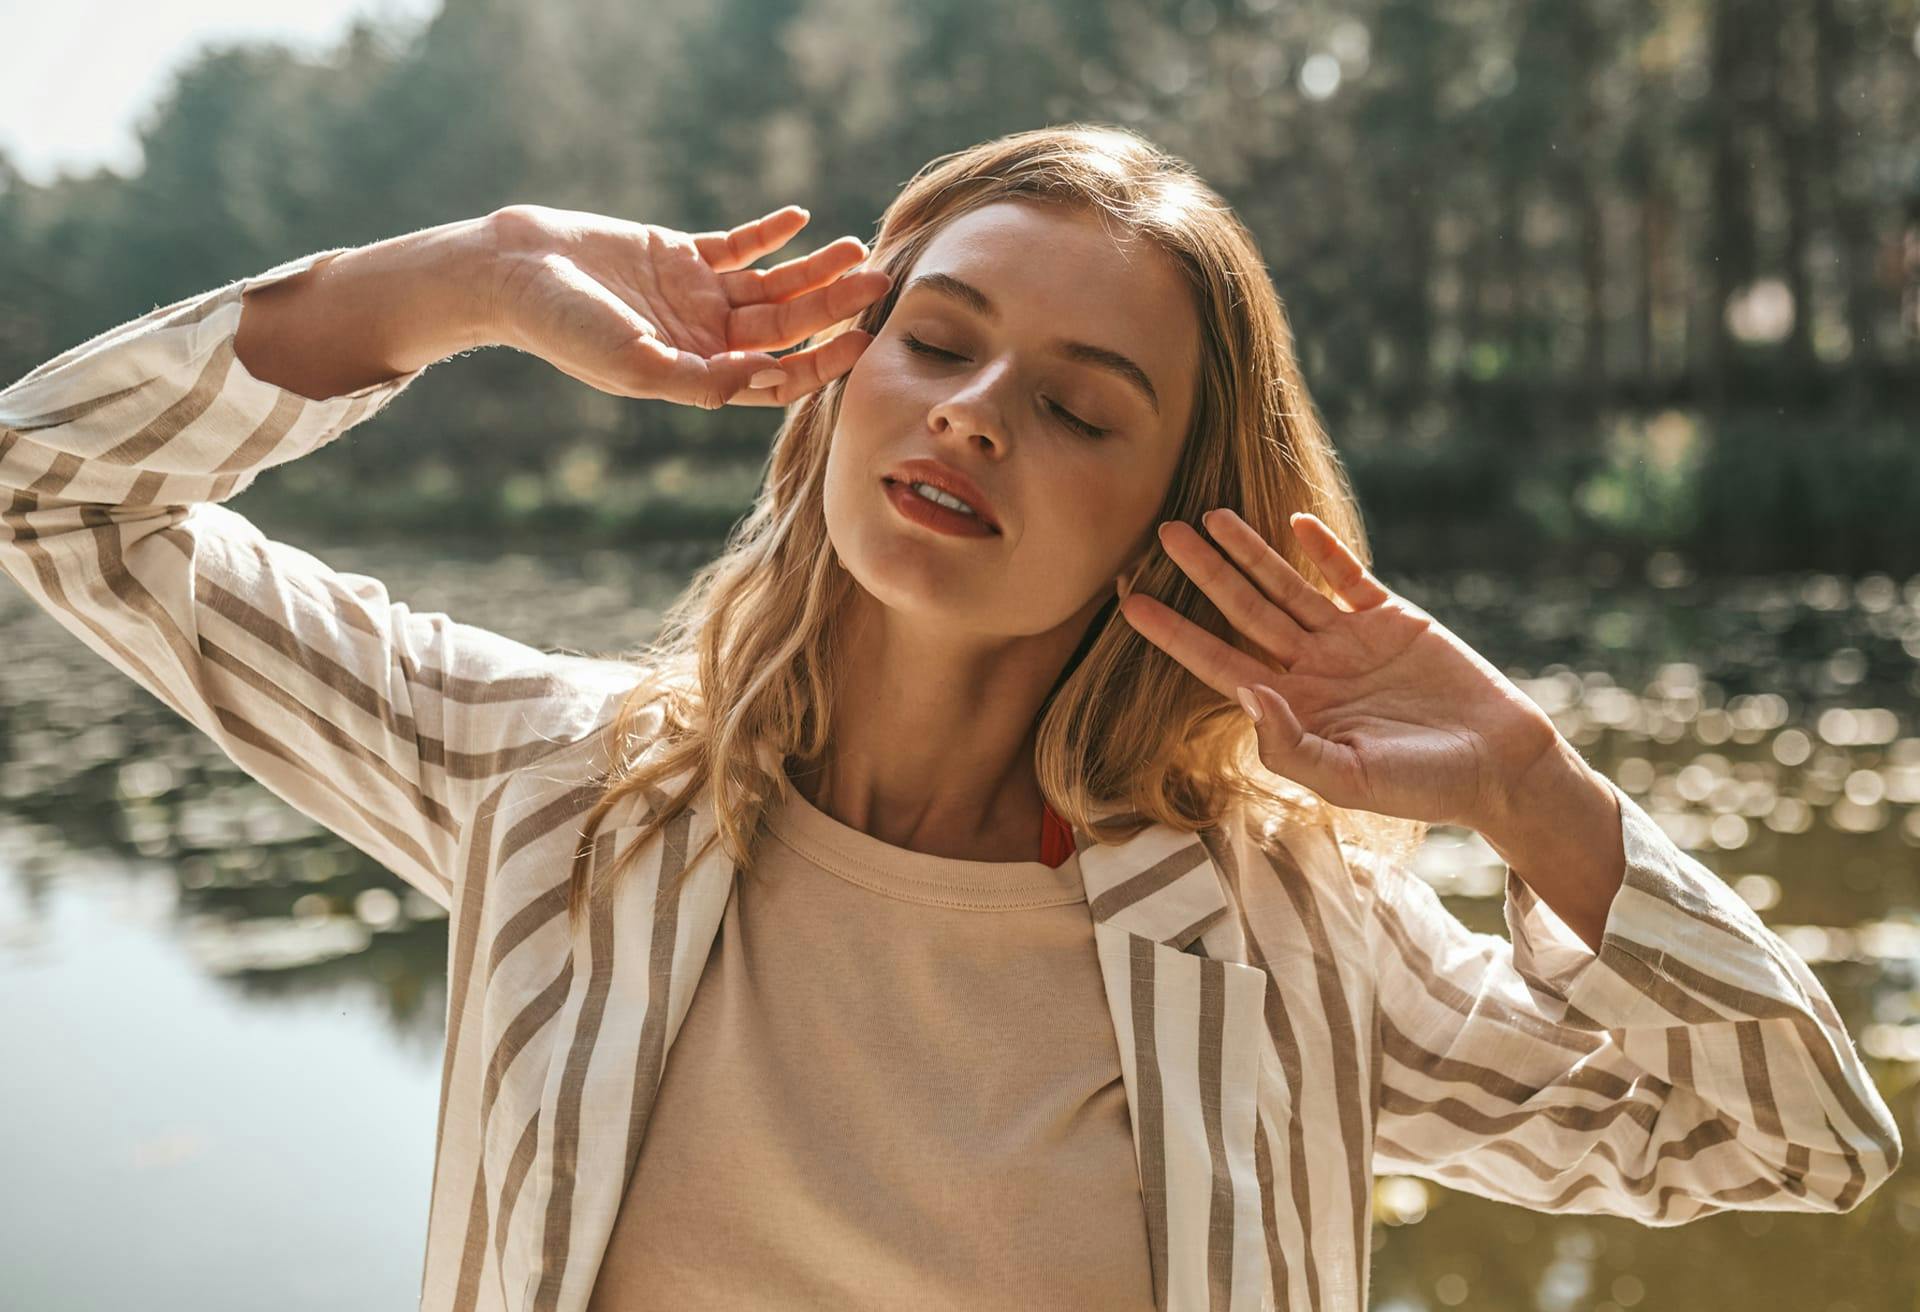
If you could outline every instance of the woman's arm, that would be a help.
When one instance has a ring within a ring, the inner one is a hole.
[[[321,448],[395,399],[433,358],[470,340],[475,288],[469,225],[449,225],[353,252],[323,251],[145,314],[60,354],[0,392],[0,569],[82,643],[208,735],[243,771],[446,907],[455,895],[467,825],[513,774],[589,733],[607,698],[635,677],[630,667],[551,654],[393,599],[376,578],[335,571],[305,551],[271,540],[225,505],[265,471]],[[591,268],[612,279],[649,267],[657,243],[685,288],[732,288],[772,315],[765,340],[821,327],[818,312],[866,304],[875,278],[834,279],[852,252],[805,257],[772,287],[746,265],[796,232],[802,219],[747,225],[702,246],[699,238],[628,225],[584,214],[538,249],[540,225],[514,224],[522,265],[552,279],[516,279],[524,305],[552,313],[506,340],[539,343],[554,362],[575,364],[622,321]],[[656,341],[629,361],[663,361],[672,379],[725,388],[697,342]],[[728,285],[684,267],[704,247],[749,276]],[[843,333],[794,373],[831,367],[830,351],[852,359]],[[565,807],[542,807],[540,824],[565,824]]]
[[[492,270],[496,267],[493,216],[444,224],[369,245],[318,256],[300,272],[247,290],[234,340],[235,357],[254,377],[312,400],[326,400],[388,382],[464,350],[490,344]]]
[[[1826,992],[1805,964],[1716,876],[1674,844],[1646,812],[1608,780],[1619,805],[1625,876],[1609,908],[1597,954],[1509,867],[1506,913],[1512,941],[1469,932],[1410,870],[1355,863],[1356,876],[1371,888],[1368,934],[1375,977],[1381,1060],[1375,1168],[1410,1174],[1539,1210],[1608,1213],[1666,1226],[1725,1209],[1847,1211],[1890,1176],[1902,1155],[1898,1130]]]
[[[59,355],[0,393],[0,569],[85,645],[208,735],[236,764],[291,805],[360,848],[444,907],[455,895],[460,840],[482,800],[514,770],[584,735],[620,669],[559,657],[392,599],[378,579],[336,571],[308,553],[270,539],[224,504],[265,470],[316,450],[377,413],[418,378],[418,369],[319,400],[255,375],[236,353],[235,336],[251,295],[298,277],[341,252],[323,251],[152,311]]]

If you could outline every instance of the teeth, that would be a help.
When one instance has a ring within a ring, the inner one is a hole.
[[[975,513],[966,503],[928,484],[920,482],[911,482],[910,487],[924,498],[962,513],[971,515]]]

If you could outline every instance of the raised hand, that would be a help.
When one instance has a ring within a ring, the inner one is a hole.
[[[1216,605],[1250,650],[1230,645],[1153,598],[1135,591],[1119,609],[1135,629],[1224,697],[1238,696],[1256,718],[1261,761],[1269,769],[1309,787],[1334,806],[1481,829],[1486,818],[1501,815],[1517,781],[1561,739],[1555,725],[1536,703],[1432,616],[1385,587],[1334,532],[1309,512],[1296,513],[1289,523],[1307,558],[1331,587],[1340,604],[1318,591],[1238,514],[1222,507],[1201,517],[1218,548],[1185,522],[1162,523],[1158,533],[1168,555]]]
[[[710,409],[725,404],[783,406],[847,372],[873,338],[852,328],[820,345],[779,357],[770,354],[849,317],[883,295],[892,279],[879,269],[848,273],[866,257],[866,246],[851,236],[765,270],[746,267],[784,246],[809,220],[806,210],[792,205],[726,231],[693,234],[586,212],[514,204],[490,215],[496,249],[492,339],[541,357],[571,376],[616,396],[654,397]]]

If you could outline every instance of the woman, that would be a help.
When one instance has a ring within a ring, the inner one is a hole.
[[[760,271],[806,220],[794,207],[725,233],[689,234],[525,205],[351,251],[325,251],[148,314],[53,359],[0,395],[7,571],[84,642],[192,720],[258,779],[450,910],[450,1012],[422,1306],[441,1309],[763,1306],[1362,1308],[1367,1292],[1371,1171],[1401,1171],[1534,1208],[1617,1213],[1662,1226],[1731,1207],[1845,1211],[1891,1174],[1900,1137],[1820,983],[1738,898],[1577,753],[1502,674],[1369,572],[1357,510],[1302,385],[1283,313],[1248,233],[1191,171],[1126,131],[1073,127],[1017,134],[932,162],[887,208],[871,258],[853,239]],[[268,539],[220,501],[376,413],[437,358],[484,343],[508,343],[614,395],[789,407],[754,511],[677,605],[660,640],[633,660],[556,656],[391,601],[380,584]],[[1466,931],[1403,860],[1427,822],[1474,826],[1506,860],[1511,943]]]

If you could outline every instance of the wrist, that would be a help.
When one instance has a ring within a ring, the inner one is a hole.
[[[499,343],[494,330],[494,242],[490,217],[456,221],[423,230],[400,240],[418,243],[414,249],[416,275],[403,291],[414,295],[418,313],[402,312],[398,321],[406,327],[393,344],[391,361],[398,370],[411,371],[460,352]]]
[[[335,257],[318,275],[333,281],[341,303],[365,305],[360,321],[373,330],[372,346],[383,366],[394,375],[411,373],[457,353],[493,343],[491,335],[491,241],[485,219],[450,222],[360,247]]]
[[[1619,806],[1608,780],[1584,760],[1571,743],[1561,737],[1503,795],[1498,813],[1476,828],[1500,858],[1597,953],[1613,899],[1624,879],[1625,859]]]
[[[1500,791],[1490,811],[1470,825],[1498,850],[1533,849],[1544,847],[1555,834],[1564,832],[1567,817],[1579,812],[1596,792],[1605,793],[1606,783],[1566,737],[1556,732],[1552,743]]]

